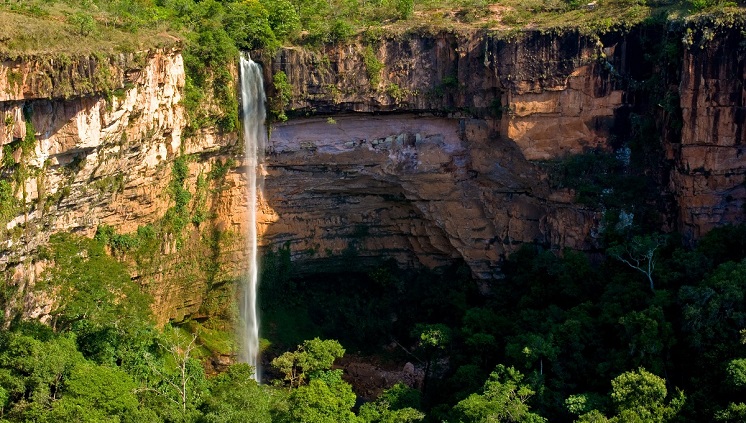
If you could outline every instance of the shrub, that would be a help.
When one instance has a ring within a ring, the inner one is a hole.
[[[68,18],[69,23],[74,27],[77,34],[83,36],[87,36],[92,33],[95,29],[95,21],[91,15],[83,12],[78,12]]]
[[[377,57],[371,46],[366,46],[362,53],[367,75],[369,79],[371,87],[375,88],[379,85],[380,81],[380,75],[384,65]]]

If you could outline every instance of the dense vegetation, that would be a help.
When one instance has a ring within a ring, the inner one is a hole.
[[[652,217],[629,225],[622,208],[634,206],[637,216],[656,215],[655,193],[616,156],[590,153],[557,164],[556,184],[576,188],[579,202],[608,210],[602,249],[593,257],[570,251],[548,251],[544,246],[526,246],[506,261],[505,278],[486,288],[479,286],[462,266],[435,272],[401,272],[387,262],[373,270],[357,267],[353,248],[347,273],[294,277],[286,248],[266,253],[262,299],[274,384],[258,386],[251,377],[254,369],[237,363],[218,374],[206,376],[204,361],[233,347],[224,335],[193,320],[157,328],[150,314],[150,298],[131,280],[123,262],[131,259],[140,267],[157,260],[160,238],[172,237],[178,247],[185,227],[205,221],[206,210],[190,209],[192,195],[185,186],[188,156],[173,161],[173,178],[167,189],[173,205],[156,225],[143,226],[136,234],[116,234],[110,227],[100,226],[95,240],[58,234],[39,258],[54,264],[46,270],[33,295],[56,297],[53,308],[43,312],[43,323],[14,316],[10,307],[0,323],[0,422],[615,422],[746,421],[746,227],[728,227],[714,230],[693,249],[680,243],[676,235],[661,235],[650,231],[659,226]],[[294,43],[319,48],[359,37],[363,43],[409,31],[455,31],[478,28],[506,33],[529,26],[537,29],[593,32],[627,28],[657,13],[677,18],[691,13],[742,12],[734,2],[690,0],[684,2],[608,0],[590,6],[577,0],[5,0],[0,5],[4,37],[0,51],[11,59],[26,54],[52,55],[133,52],[145,48],[182,45],[188,73],[185,103],[192,130],[213,125],[232,132],[239,124],[229,65],[243,49],[273,53],[280,45]],[[421,391],[397,385],[360,407],[352,388],[332,364],[349,349],[400,363],[413,360],[425,374]],[[9,182],[0,180],[0,222],[20,208]],[[287,76],[276,73],[273,83],[280,93],[277,119],[289,99]],[[195,204],[205,203],[207,179],[219,180],[224,167],[198,181]],[[631,119],[639,135],[655,123],[641,112]],[[666,91],[646,94],[665,106]],[[23,162],[3,164],[23,176]],[[380,65],[373,54],[365,61],[369,71]],[[632,152],[644,158],[655,156],[642,148]],[[2,287],[0,304],[13,296]],[[30,140],[18,140],[21,151]]]
[[[275,357],[268,372],[274,384],[257,386],[248,365],[236,364],[209,378],[199,360],[210,356],[202,344],[207,335],[199,325],[188,322],[158,330],[150,320],[149,299],[130,279],[125,266],[105,251],[105,240],[57,234],[41,257],[55,263],[44,274],[33,295],[57,295],[46,324],[15,318],[4,322],[0,337],[0,421],[311,422],[517,421],[650,422],[744,421],[746,297],[746,226],[716,228],[694,250],[678,244],[674,235],[635,235],[634,229],[623,229],[604,259],[591,262],[583,253],[548,251],[536,246],[520,249],[505,265],[506,278],[491,285],[486,295],[460,266],[438,272],[402,273],[386,262],[372,272],[351,266],[349,274],[293,278],[286,248],[266,256],[263,300],[266,317],[265,335],[274,343],[266,353]],[[346,353],[343,345],[354,348],[359,356],[374,354],[395,362],[414,361],[425,373],[420,392],[398,384],[374,401],[356,407],[356,394],[332,364]],[[318,338],[336,336],[342,343]]]
[[[592,260],[582,253],[552,251],[536,246],[526,247],[511,256],[505,267],[506,279],[491,284],[486,295],[461,267],[434,273],[401,273],[392,265],[382,264],[377,270],[365,272],[351,264],[349,273],[292,278],[284,249],[267,256],[263,295],[266,333],[280,348],[297,343],[304,336],[335,337],[362,357],[382,354],[395,362],[414,361],[426,372],[421,406],[427,421],[550,421],[686,422],[719,421],[735,422],[744,419],[742,399],[746,319],[746,226],[715,229],[693,249],[682,246],[675,235],[639,234],[639,228],[609,228],[611,243],[604,256]]]
[[[301,44],[317,48],[329,43],[347,42],[356,38],[368,43],[409,32],[460,31],[482,29],[505,35],[526,28],[548,31],[578,31],[590,34],[627,29],[654,16],[678,19],[697,13],[708,15],[715,12],[736,15],[743,13],[744,0],[736,2],[720,0],[604,0],[589,3],[573,0],[420,0],[79,0],[4,0],[0,5],[0,29],[4,34],[0,44],[0,53],[11,58],[30,55],[73,55],[139,51],[150,48],[183,45],[188,77],[184,102],[191,120],[187,133],[206,126],[216,126],[225,131],[234,131],[238,124],[237,105],[229,65],[237,59],[239,50],[258,50],[270,55],[283,44]],[[283,108],[277,108],[275,117],[283,117]]]

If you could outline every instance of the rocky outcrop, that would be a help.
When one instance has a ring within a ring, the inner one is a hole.
[[[285,108],[291,120],[273,125],[264,167],[265,181],[259,220],[262,247],[290,246],[295,271],[302,273],[346,270],[353,256],[355,264],[376,265],[383,258],[393,258],[404,268],[435,267],[464,260],[477,278],[499,279],[501,260],[525,243],[590,251],[597,249],[603,210],[574,203],[575,192],[553,185],[545,162],[592,150],[613,151],[625,143],[613,133],[636,100],[627,89],[630,74],[635,72],[634,34],[587,37],[576,34],[541,34],[537,32],[502,40],[485,33],[403,36],[374,43],[329,47],[317,52],[290,47],[263,61],[269,96],[275,96],[271,75],[285,71],[293,93]],[[122,259],[131,263],[133,277],[153,294],[160,322],[210,315],[215,304],[230,304],[233,293],[226,283],[246,271],[244,240],[247,200],[245,171],[236,134],[219,134],[209,128],[184,139],[185,115],[180,103],[185,82],[183,61],[177,49],[105,58],[63,58],[0,63],[0,156],[4,181],[13,181],[14,207],[0,207],[0,267],[7,283],[23,291],[46,266],[35,254],[53,232],[70,231],[92,237],[100,224],[112,225],[120,233],[133,233],[143,225],[158,223],[175,204],[170,187],[174,158],[188,156],[184,187],[192,196],[188,208],[202,217],[190,218],[183,234],[163,233],[163,240],[146,267],[124,254]],[[664,143],[672,168],[668,186],[679,209],[673,227],[697,238],[715,226],[742,221],[745,195],[742,155],[745,91],[743,42],[737,31],[723,31],[707,43],[685,51],[680,92],[683,123],[680,140],[668,137]]]
[[[113,56],[79,56],[53,55],[21,59],[8,59],[0,61],[0,101],[4,102],[40,99],[70,98],[97,95],[107,91],[111,91],[135,84],[140,77],[139,72],[148,66],[149,57],[147,51]]]
[[[202,158],[189,161],[190,176],[185,184],[194,193],[198,175],[207,175],[217,155],[235,143],[235,136],[219,137],[208,130],[186,141],[181,135],[187,121],[181,103],[185,80],[184,64],[178,49],[106,59],[91,57],[72,59],[59,63],[55,61],[5,62],[0,65],[0,81],[5,74],[8,84],[2,87],[0,143],[3,163],[18,163],[3,168],[3,178],[15,181],[13,189],[17,204],[10,215],[2,218],[0,268],[6,276],[6,283],[23,288],[39,274],[38,247],[45,244],[52,233],[71,231],[91,238],[102,223],[112,226],[120,233],[132,233],[142,226],[158,221],[173,204],[168,188],[173,158],[184,154]],[[165,240],[158,260],[154,260],[150,268],[133,267],[133,277],[148,288],[155,298],[154,308],[160,322],[197,312],[207,291],[206,276],[197,268],[188,271],[174,264],[190,258],[198,261],[211,251],[201,241],[200,228],[195,228],[176,255],[175,239]],[[223,204],[235,197],[228,188],[206,197],[204,207],[209,210],[220,210],[221,218],[227,221],[242,210],[226,211]],[[223,184],[227,187],[241,185],[240,176],[229,174]],[[20,148],[19,143],[32,139],[31,149]],[[223,250],[225,261],[233,258]],[[221,224],[227,232],[234,228]]]
[[[715,227],[743,221],[746,202],[746,49],[742,32],[733,29],[721,30],[707,42],[687,48],[684,52],[680,93],[683,122],[680,142],[668,144],[669,157],[674,160],[675,166],[671,173],[671,190],[676,197],[679,230],[692,239],[696,239]]]
[[[359,257],[394,256],[401,265],[435,267],[463,258],[478,278],[499,278],[500,261],[525,242],[587,250],[597,247],[595,237],[602,214],[573,203],[572,191],[552,190],[539,160],[558,159],[590,149],[609,149],[608,140],[615,110],[624,105],[622,91],[617,88],[605,65],[596,59],[602,51],[595,41],[575,35],[559,38],[547,35],[531,34],[511,42],[482,35],[466,37],[451,35],[385,40],[373,47],[349,46],[317,54],[295,49],[283,50],[272,64],[274,71],[284,71],[293,87],[292,114],[335,113],[333,118],[298,118],[273,127],[267,164],[266,201],[271,210],[264,234],[266,245],[290,242],[296,261],[304,263],[302,269],[333,268],[330,258],[353,250]],[[371,53],[383,65],[379,80],[370,78]],[[622,47],[612,44],[605,49],[609,61],[617,60]]]
[[[479,119],[438,117],[430,115],[352,116],[335,117],[335,124],[323,119],[297,120],[275,127],[270,142],[273,153],[268,157],[265,197],[269,212],[263,241],[279,246],[289,241],[295,259],[305,271],[339,270],[348,264],[335,258],[353,252],[360,260],[393,257],[404,267],[437,267],[463,258],[478,277],[489,279],[499,277],[499,263],[506,254],[525,242],[585,249],[594,247],[590,232],[598,222],[597,213],[574,206],[570,193],[551,193],[539,167],[527,162],[518,148],[496,138],[485,121]]]
[[[284,71],[293,87],[292,99],[287,106],[292,115],[367,112],[423,111],[444,114],[460,111],[469,116],[498,118],[501,136],[519,146],[527,160],[545,160],[580,152],[584,149],[604,146],[615,110],[624,104],[621,90],[610,76],[608,63],[621,62],[624,40],[613,40],[605,47],[595,39],[574,34],[558,35],[530,33],[513,40],[500,39],[478,33],[466,35],[412,36],[400,39],[386,39],[371,45],[350,45],[318,52],[296,49],[284,49],[272,62],[272,71]],[[603,54],[609,61],[598,61]],[[266,71],[265,78],[272,76]]]

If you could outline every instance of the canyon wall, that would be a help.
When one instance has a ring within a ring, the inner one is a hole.
[[[597,236],[603,213],[575,204],[571,190],[552,188],[543,162],[594,149],[611,150],[608,140],[616,109],[624,106],[624,95],[598,57],[603,51],[595,41],[576,35],[560,37],[532,33],[511,42],[483,35],[446,35],[385,40],[372,46],[353,45],[313,53],[298,49],[283,50],[272,63],[272,72],[285,71],[293,90],[288,107],[296,118],[273,127],[267,164],[266,199],[275,216],[265,227],[265,242],[280,245],[289,241],[295,258],[304,269],[333,268],[334,257],[351,250],[361,258],[380,256],[382,251],[403,265],[435,267],[463,259],[479,279],[499,278],[501,260],[527,242],[552,248],[597,249]],[[620,62],[624,39],[605,48],[609,62]],[[371,54],[380,61],[381,74],[370,75]],[[327,114],[332,117],[299,117],[304,114]]]
[[[694,46],[684,51],[680,90],[683,125],[680,141],[668,144],[668,155],[674,162],[670,187],[675,196],[678,209],[678,229],[691,239],[696,239],[715,227],[730,223],[743,222],[746,203],[746,121],[746,42],[742,32],[732,30],[720,32],[710,41],[700,47]]]
[[[0,64],[0,114],[3,180],[12,182],[13,201],[4,197],[0,251],[0,266],[6,286],[16,287],[19,295],[14,304],[6,309],[6,314],[16,309],[35,315],[43,315],[50,305],[34,297],[30,288],[47,264],[38,257],[39,248],[56,232],[71,232],[92,238],[100,225],[110,225],[120,233],[133,233],[140,227],[157,223],[174,203],[169,191],[173,161],[177,156],[190,155],[187,188],[194,192],[198,176],[207,174],[217,157],[235,144],[236,135],[220,136],[207,129],[188,139],[181,136],[187,121],[181,103],[185,81],[183,59],[178,49],[105,58],[91,57],[40,59],[28,62],[7,61]],[[201,241],[206,224],[201,228],[193,225],[180,243],[184,246],[176,253],[177,238],[172,234],[166,234],[155,258],[144,267],[131,261],[133,276],[155,297],[154,310],[160,322],[197,312],[208,292],[206,277],[200,266],[182,266],[181,262],[199,263],[211,250]],[[217,216],[210,223],[219,224],[224,231],[241,230],[232,227],[231,216],[242,209],[232,204],[246,200],[227,188],[206,197],[203,206]],[[221,184],[227,187],[243,184],[239,172],[231,172]],[[227,251],[218,261],[232,260],[231,253]],[[235,276],[240,270],[233,269],[229,272]],[[239,241],[233,250],[240,252]]]
[[[553,181],[551,162],[591,151],[623,153],[627,140],[619,139],[618,128],[638,101],[628,90],[641,53],[634,34],[587,37],[572,33],[557,35],[529,32],[504,40],[485,33],[418,35],[324,48],[320,52],[290,47],[262,61],[271,105],[278,105],[271,76],[283,70],[290,85],[290,101],[281,106],[291,120],[272,125],[264,172],[265,180],[259,220],[262,248],[289,246],[296,273],[347,270],[350,262],[370,267],[389,257],[405,268],[434,267],[464,261],[475,276],[487,281],[500,277],[500,261],[526,243],[588,251],[600,249],[604,210],[575,202],[576,192]],[[181,103],[185,81],[183,61],[178,49],[106,58],[43,59],[0,63],[0,138],[3,180],[13,182],[12,198],[1,210],[0,266],[6,284],[19,292],[12,309],[42,316],[46,307],[28,289],[47,264],[37,253],[54,232],[73,232],[92,237],[102,223],[122,234],[134,234],[147,224],[161,229],[159,246],[149,261],[139,260],[133,252],[111,251],[130,264],[132,276],[155,297],[154,310],[160,322],[209,315],[231,303],[231,283],[245,271],[244,248],[246,192],[242,151],[235,134],[222,134],[209,127],[187,135],[185,113]],[[694,239],[716,226],[743,221],[744,179],[744,50],[738,30],[724,30],[705,46],[684,50],[679,92],[683,123],[680,137],[664,139],[666,187],[676,202],[669,229],[677,229]],[[178,156],[189,169],[182,187],[191,194],[184,231],[170,231],[164,221],[176,207],[172,183]],[[636,111],[660,117],[655,105]]]

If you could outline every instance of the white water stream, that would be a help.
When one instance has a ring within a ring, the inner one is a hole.
[[[250,364],[256,369],[254,379],[260,381],[259,354],[259,318],[257,308],[258,268],[257,245],[257,209],[262,189],[263,178],[260,167],[263,162],[266,141],[265,118],[265,95],[261,67],[250,59],[248,54],[240,57],[240,79],[243,135],[247,162],[246,176],[248,181],[248,228],[247,239],[248,261],[248,272],[243,285],[240,306],[242,332],[239,337],[242,344],[239,349],[239,361]]]

